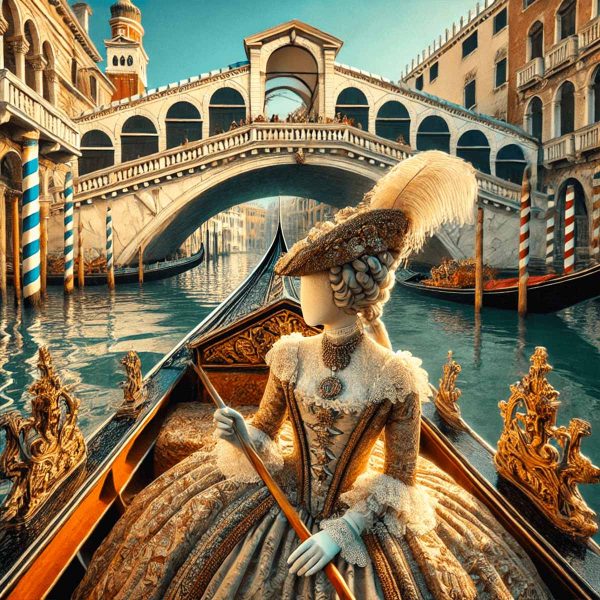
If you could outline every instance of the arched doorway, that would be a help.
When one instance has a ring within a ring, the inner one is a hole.
[[[150,119],[143,116],[137,115],[129,118],[124,124],[121,135],[121,163],[158,152],[158,134],[156,128]]]
[[[557,271],[562,271],[564,260],[565,218],[565,209],[567,188],[573,185],[574,191],[575,225],[575,258],[576,268],[580,267],[585,265],[589,259],[589,222],[584,189],[580,182],[574,178],[569,178],[560,185],[557,198],[555,222],[554,253],[554,263]]]
[[[382,105],[377,114],[376,121],[376,135],[401,143],[410,144],[410,127],[411,121],[408,111],[404,105],[397,101],[388,101]]]
[[[92,130],[87,132],[82,136],[81,145],[82,156],[78,160],[79,171],[79,176],[114,165],[114,150],[112,141],[107,134],[100,130]]]
[[[0,181],[6,186],[5,197],[5,208],[6,212],[5,217],[7,240],[6,239],[7,261],[8,271],[12,271],[14,260],[12,251],[14,235],[12,225],[13,221],[11,217],[12,213],[12,204],[15,198],[20,196],[22,188],[22,165],[20,156],[15,151],[9,151],[0,161]]]
[[[210,100],[209,109],[209,135],[219,134],[228,131],[233,123],[239,124],[241,119],[246,119],[246,109],[244,100],[242,96],[236,89],[225,87],[214,92]]]
[[[180,145],[186,142],[196,141],[202,139],[202,120],[199,110],[189,102],[181,101],[172,105],[169,109],[165,118],[166,128],[166,132],[167,148],[172,148]]]
[[[510,144],[499,149],[496,159],[496,176],[502,179],[518,184],[522,183],[523,173],[527,163],[522,148],[515,144]]]
[[[469,162],[478,170],[484,173],[490,174],[490,148],[489,143],[485,135],[480,130],[470,130],[461,135],[457,143],[456,155]]]
[[[450,153],[450,132],[447,124],[443,118],[436,115],[432,115],[425,118],[419,125],[417,135],[417,150],[439,150]]]
[[[369,114],[369,108],[368,101],[364,93],[356,87],[350,87],[343,90],[338,96],[335,109],[336,113],[342,120],[347,119],[350,124],[368,132]]]
[[[309,116],[316,118],[316,111],[318,107],[318,65],[312,54],[307,50],[298,46],[288,45],[275,50],[270,56],[267,62],[265,100],[263,113],[268,118],[272,118],[276,115],[280,120],[303,120]]]

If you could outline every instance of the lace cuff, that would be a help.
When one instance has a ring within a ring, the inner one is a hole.
[[[324,519],[320,524],[320,529],[326,531],[337,545],[341,548],[340,555],[347,563],[356,565],[360,567],[366,567],[369,561],[369,557],[368,552],[362,538],[355,533],[347,521],[343,518]]]
[[[422,487],[417,485],[408,485],[395,478],[376,471],[368,471],[357,478],[352,488],[340,496],[340,500],[354,510],[363,514],[366,521],[366,529],[371,529],[376,518],[382,518],[390,533],[400,536],[405,534],[407,529],[417,535],[423,535],[436,527],[435,502]]]
[[[213,451],[217,466],[223,475],[227,478],[238,482],[251,483],[262,481],[260,477],[256,472],[243,451],[234,444],[224,439],[219,438]],[[279,472],[283,467],[283,457],[280,452],[277,442],[272,440],[266,433],[247,423],[247,428],[251,439],[256,449],[270,473]]]

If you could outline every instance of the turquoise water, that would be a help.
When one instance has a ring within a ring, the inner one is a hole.
[[[57,369],[66,383],[72,383],[81,402],[81,426],[87,437],[107,419],[121,402],[122,394],[118,384],[124,377],[119,360],[130,348],[139,352],[145,373],[175,344],[237,286],[261,256],[240,254],[211,261],[170,280],[120,286],[112,295],[103,287],[78,290],[65,301],[61,288],[51,288],[41,312],[16,310],[12,303],[0,307],[0,410],[22,409],[27,405],[28,395],[24,390],[32,383],[36,374],[36,353],[38,345],[49,345]],[[487,441],[495,445],[502,427],[497,402],[509,396],[509,385],[521,377],[529,368],[529,358],[536,345],[547,346],[554,369],[550,381],[561,393],[560,424],[566,424],[571,417],[579,416],[592,422],[592,437],[583,443],[583,450],[596,464],[600,464],[600,300],[591,301],[553,315],[532,315],[522,324],[512,312],[484,310],[479,330],[475,325],[472,308],[423,298],[397,286],[383,316],[395,348],[409,350],[422,358],[432,381],[436,386],[449,348],[463,368],[458,382],[463,394],[460,402],[465,419]],[[582,488],[585,496],[596,512],[600,512],[600,486]]]

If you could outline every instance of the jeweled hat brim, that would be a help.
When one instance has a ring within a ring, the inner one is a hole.
[[[280,275],[293,276],[301,276],[326,271],[332,267],[348,263],[366,254],[375,255],[380,252],[389,251],[402,252],[409,224],[408,220],[402,212],[396,209],[374,209],[361,212],[326,231],[313,240],[308,237],[298,242],[285,254],[279,259],[275,266],[275,272]]]

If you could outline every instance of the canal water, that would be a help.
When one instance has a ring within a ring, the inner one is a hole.
[[[139,353],[145,373],[240,283],[260,258],[257,254],[234,254],[229,257],[214,259],[184,274],[168,280],[119,286],[114,294],[108,294],[105,287],[89,287],[64,300],[61,288],[49,288],[48,298],[41,312],[17,311],[12,304],[0,307],[0,410],[24,409],[28,402],[27,388],[36,377],[36,352],[39,345],[49,346],[57,369],[66,383],[72,384],[81,402],[80,424],[87,437],[110,416],[123,399],[119,384],[123,379],[122,356],[131,348]],[[547,346],[554,369],[549,380],[561,393],[560,424],[566,424],[571,417],[579,416],[592,422],[592,436],[583,442],[583,450],[596,464],[600,464],[600,300],[590,301],[553,315],[532,315],[520,324],[515,313],[484,309],[480,327],[476,327],[472,308],[423,298],[396,286],[383,315],[395,349],[405,349],[422,358],[433,384],[437,384],[449,348],[463,368],[458,383],[462,390],[461,407],[466,421],[492,445],[496,444],[502,426],[497,403],[509,396],[509,385],[527,373],[530,356],[536,345]],[[583,494],[596,512],[600,513],[600,486],[583,486]]]

